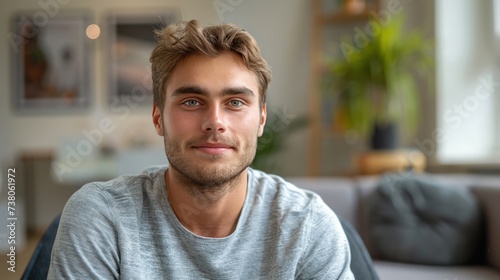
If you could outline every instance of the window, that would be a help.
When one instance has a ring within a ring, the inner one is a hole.
[[[447,164],[500,163],[500,99],[497,95],[500,91],[500,77],[499,73],[500,57],[499,49],[500,43],[500,0],[471,1],[467,0],[437,0],[436,5],[436,73],[437,127],[434,140],[437,146],[436,160],[440,163]]]

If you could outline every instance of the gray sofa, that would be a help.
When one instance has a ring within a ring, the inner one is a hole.
[[[368,200],[375,190],[380,181],[385,175],[378,176],[340,177],[291,177],[286,179],[301,188],[309,189],[319,194],[323,199],[334,211],[352,224],[358,231],[373,259],[376,270],[382,280],[400,279],[453,280],[465,280],[500,279],[500,176],[456,174],[425,174],[426,177],[436,182],[459,188],[468,188],[477,200],[484,215],[485,227],[484,241],[486,245],[485,260],[483,264],[451,266],[423,265],[389,261],[378,259],[373,251],[368,230]]]

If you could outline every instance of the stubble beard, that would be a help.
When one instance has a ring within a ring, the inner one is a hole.
[[[193,145],[210,141],[228,145],[234,148],[236,152],[243,151],[236,162],[232,162],[222,163],[223,157],[215,155],[209,158],[209,163],[198,163],[189,158],[189,156],[183,153],[181,143],[171,138],[169,134],[164,130],[164,142],[166,154],[169,162],[169,169],[172,169],[172,173],[185,189],[193,195],[201,195],[205,196],[218,197],[229,191],[240,182],[242,173],[250,166],[256,154],[257,138],[253,141],[248,142],[244,147],[241,147],[240,142],[236,139],[229,138],[216,133],[207,135],[185,142],[185,149],[190,150]]]

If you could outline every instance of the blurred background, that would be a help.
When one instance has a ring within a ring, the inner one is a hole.
[[[197,19],[206,24],[235,23],[250,32],[258,40],[263,55],[272,68],[273,78],[268,91],[268,110],[271,116],[259,145],[256,167],[285,176],[350,176],[372,171],[361,159],[383,153],[381,162],[401,162],[392,155],[402,156],[409,166],[429,172],[468,172],[499,173],[500,123],[499,75],[500,9],[496,0],[420,0],[313,1],[295,0],[168,0],[121,1],[71,0],[18,0],[2,3],[0,33],[3,42],[0,46],[0,149],[1,183],[0,220],[7,220],[7,168],[15,168],[16,190],[17,243],[20,251],[29,245],[29,233],[41,233],[61,210],[69,196],[87,182],[113,178],[121,174],[136,173],[149,165],[166,163],[161,138],[156,135],[151,120],[152,107],[149,56],[154,45],[152,30],[177,20]],[[365,73],[369,80],[338,80],[342,75],[337,66],[346,60],[362,61],[358,56],[397,19],[401,22],[401,32],[391,31],[395,41],[385,52],[397,47],[397,42],[410,42],[390,64],[403,67],[383,73],[384,79],[405,72],[408,76],[396,76],[396,81],[413,81],[402,84],[377,84],[372,73]],[[381,111],[394,112],[382,119],[384,124],[395,119],[396,129],[389,133],[389,146],[375,147],[373,143],[373,122],[380,117],[366,112],[395,96]],[[364,83],[368,84],[370,95],[364,99],[346,99],[347,87]],[[0,248],[6,250],[8,233],[5,228],[0,230]],[[408,63],[402,60],[413,55],[412,50],[424,55]],[[367,125],[356,126],[359,117],[366,117]],[[403,114],[406,109],[419,114],[410,118]],[[427,68],[416,67],[423,61],[428,63]],[[351,115],[348,108],[357,108]],[[415,37],[404,37],[415,32]]]

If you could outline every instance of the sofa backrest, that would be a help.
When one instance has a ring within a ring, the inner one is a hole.
[[[286,178],[286,180],[298,187],[312,191],[320,195],[323,200],[337,215],[342,217],[357,228],[357,213],[358,195],[354,181],[347,178],[337,178],[315,177],[292,177],[290,178]]]
[[[370,196],[375,190],[380,178],[379,176],[361,176],[354,179],[354,184],[356,185],[358,197],[358,211],[357,218],[358,220],[357,227],[359,234],[363,240],[367,249],[370,253],[372,257],[375,257],[373,253],[373,247],[370,241],[368,229],[368,200]]]

